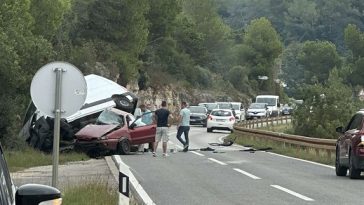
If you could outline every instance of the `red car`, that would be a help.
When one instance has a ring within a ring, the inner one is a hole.
[[[335,129],[340,135],[337,141],[336,146],[336,161],[335,159],[336,175],[339,176],[346,176],[348,168],[350,178],[355,179],[360,178],[361,173],[364,169],[364,116],[364,110],[361,110],[352,117],[350,121],[346,127],[339,127]]]
[[[83,128],[75,134],[76,138],[75,148],[84,151],[91,156],[98,156],[110,153],[125,154],[129,154],[132,146],[147,143],[155,142],[156,126],[157,125],[152,123],[152,113],[146,113],[141,117],[136,119],[132,114],[113,108],[108,108],[101,113],[97,119],[95,124],[90,124]]]

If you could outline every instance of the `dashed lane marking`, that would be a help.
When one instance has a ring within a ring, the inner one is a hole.
[[[299,198],[304,200],[307,201],[314,201],[314,199],[312,199],[296,192],[290,190],[286,188],[282,187],[278,185],[270,185],[273,187],[280,190],[292,195]]]
[[[190,152],[200,156],[205,156],[205,155],[195,151],[190,151]]]
[[[225,163],[220,161],[213,158],[208,158],[208,159],[221,165],[228,165]]]
[[[234,170],[249,177],[253,179],[261,179],[261,178],[247,172],[237,168],[234,168]]]

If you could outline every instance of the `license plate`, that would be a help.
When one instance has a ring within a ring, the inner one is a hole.
[[[226,120],[222,119],[216,119],[217,122],[224,122]]]

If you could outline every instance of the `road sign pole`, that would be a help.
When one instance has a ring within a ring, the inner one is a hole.
[[[61,103],[62,79],[62,75],[63,69],[61,68],[55,68],[54,71],[56,74],[55,98],[55,106],[54,110],[55,114],[54,123],[54,129],[53,150],[53,157],[52,178],[52,186],[56,188],[57,188],[58,184],[58,172],[59,154],[60,134],[60,127],[61,111],[62,113],[61,107]]]

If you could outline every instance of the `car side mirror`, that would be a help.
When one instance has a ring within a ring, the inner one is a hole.
[[[27,184],[22,186],[17,189],[15,197],[16,201],[15,205],[36,205],[57,204],[61,204],[62,199],[61,196],[61,192],[57,189],[56,188],[44,185],[36,184]]]
[[[129,127],[130,129],[134,129],[136,127],[136,123],[134,122],[130,124]]]
[[[336,132],[340,133],[344,133],[344,130],[342,126],[336,128]]]

